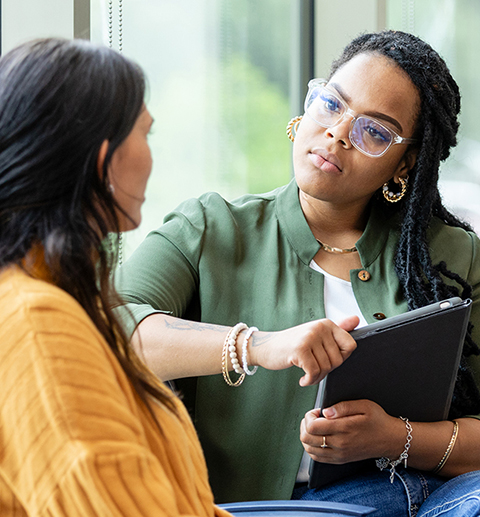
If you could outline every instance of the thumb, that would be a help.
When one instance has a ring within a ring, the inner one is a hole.
[[[351,401],[343,401],[332,406],[328,408],[325,408],[321,411],[323,416],[328,419],[332,419],[350,416],[358,414],[363,414],[365,411],[364,405],[362,400],[353,400]]]
[[[354,315],[355,316],[350,316],[338,323],[338,327],[339,327],[346,331],[351,331],[355,329],[359,324],[360,320],[358,316]]]

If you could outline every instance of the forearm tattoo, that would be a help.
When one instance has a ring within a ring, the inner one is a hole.
[[[171,320],[169,319],[164,319],[166,328],[176,330],[180,330],[184,331],[193,330],[202,332],[207,331],[213,331],[223,333],[228,329],[228,327],[206,323],[201,323],[193,321],[176,318]]]
[[[251,346],[254,347],[260,346],[265,344],[269,342],[273,338],[272,333],[268,332],[270,333],[263,333],[261,334],[255,333],[252,335]]]

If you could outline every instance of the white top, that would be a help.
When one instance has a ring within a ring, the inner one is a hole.
[[[334,276],[325,271],[312,260],[310,264],[311,268],[323,274],[325,278],[324,283],[324,300],[326,317],[337,324],[348,316],[356,315],[360,318],[360,322],[357,328],[367,325],[367,323],[361,312],[353,292],[351,282]]]
[[[357,315],[360,319],[360,323],[356,328],[364,327],[367,323],[361,312],[353,292],[351,282],[336,277],[325,271],[312,260],[310,264],[311,268],[323,274],[325,278],[324,283],[324,295],[325,313],[326,317],[337,324],[348,316]],[[309,477],[308,473],[310,462],[310,456],[304,451],[296,481],[299,482],[307,482]],[[315,408],[320,407],[320,397],[323,381],[320,382],[315,404]]]

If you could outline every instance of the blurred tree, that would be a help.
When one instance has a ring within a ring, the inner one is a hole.
[[[231,148],[235,147],[241,155],[239,162],[233,163],[228,155],[224,159],[223,168],[226,172],[231,171],[237,176],[243,176],[248,192],[255,193],[268,191],[289,181],[291,168],[291,144],[285,134],[285,128],[289,118],[289,100],[278,83],[270,81],[264,69],[254,65],[242,55],[235,55],[224,63],[221,83],[227,86],[222,89],[220,104],[222,107],[220,125],[220,131],[225,131],[222,140],[228,139]]]

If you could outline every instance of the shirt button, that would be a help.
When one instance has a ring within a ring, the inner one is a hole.
[[[383,313],[380,312],[378,313],[373,314],[373,317],[378,320],[382,320],[386,319],[386,315]]]
[[[367,271],[365,270],[361,270],[358,274],[358,278],[362,281],[367,281],[371,278],[371,274]]]

